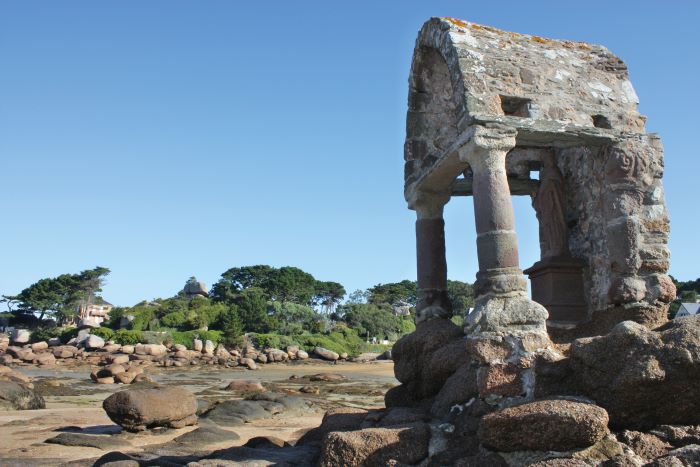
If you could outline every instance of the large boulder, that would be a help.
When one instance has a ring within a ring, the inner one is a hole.
[[[0,379],[0,409],[19,410],[24,410],[41,409],[45,408],[45,402],[42,396],[38,394],[25,383],[18,381],[13,381]]]
[[[350,407],[337,407],[327,411],[323,417],[321,425],[308,431],[301,437],[297,443],[299,445],[314,444],[320,444],[324,437],[331,432],[349,431],[357,429],[365,419],[369,412],[365,409]]]
[[[105,344],[104,339],[96,335],[91,334],[85,339],[84,344],[85,348],[91,350],[97,349],[101,349]]]
[[[321,347],[315,347],[314,350],[314,354],[315,354],[321,358],[327,360],[331,361],[335,361],[339,359],[339,354],[335,352],[325,348]]]
[[[25,344],[29,343],[30,337],[30,332],[25,329],[13,329],[11,336],[11,342],[15,344]]]
[[[486,447],[499,451],[506,452],[530,450],[535,451],[564,451],[591,446],[602,439],[607,433],[608,416],[605,410],[596,405],[566,400],[542,400],[507,408],[485,415],[481,420],[479,430],[479,439]]]
[[[181,428],[188,425],[194,425],[197,421],[196,411],[197,405],[195,396],[187,390],[177,387],[155,387],[143,389],[130,389],[118,392],[105,399],[103,403],[103,408],[111,420],[130,431],[141,431],[155,427],[164,427]]]
[[[39,351],[43,350],[48,349],[49,345],[46,341],[42,341],[31,344],[31,347],[32,351]]]
[[[81,319],[78,323],[78,328],[80,329],[99,328],[100,326],[100,322],[94,317],[86,317],[88,318]]]
[[[52,352],[56,358],[66,359],[75,357],[76,355],[80,353],[80,349],[74,346],[64,345],[60,345],[62,346],[57,346],[52,348]]]
[[[392,349],[395,375],[414,399],[422,399],[431,397],[438,393],[450,376],[462,365],[469,360],[466,343],[462,329],[457,326],[449,320],[440,318],[422,322],[417,325],[416,331],[403,337],[396,342]]]
[[[399,427],[387,428],[368,428],[357,431],[341,432],[330,432],[323,441],[319,466],[324,467],[335,467],[339,466],[350,467],[375,467],[390,465],[389,461],[395,461],[401,464],[417,464],[428,456],[428,447],[431,433],[428,425],[423,422]]]
[[[700,326],[700,316],[690,316],[673,320],[657,330],[652,330],[632,321],[619,322],[607,336],[578,339],[572,343],[569,358],[553,362],[545,362],[537,367],[537,396],[558,395],[584,396],[593,400],[608,411],[612,428],[644,429],[661,424],[700,425]]]

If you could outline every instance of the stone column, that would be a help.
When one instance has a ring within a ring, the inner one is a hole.
[[[476,127],[474,135],[465,148],[464,155],[471,168],[473,175],[473,194],[476,230],[477,230],[477,250],[479,269],[477,276],[476,291],[477,296],[526,290],[526,284],[519,266],[518,247],[511,196],[507,178],[505,160],[507,154],[515,145],[515,130],[496,128]]]
[[[416,324],[434,318],[450,318],[452,314],[452,307],[447,292],[447,267],[445,255],[445,240],[443,212],[444,206],[449,199],[449,194],[429,194],[421,193],[413,207],[416,211],[417,217],[416,226],[417,282],[418,302],[416,308]]]
[[[473,134],[468,143],[460,149],[460,158],[469,163],[473,174],[473,192],[477,239],[477,251],[479,266],[475,287],[476,299],[475,310],[468,318],[468,330],[486,332],[508,332],[516,330],[544,330],[547,312],[542,306],[528,299],[526,292],[526,282],[519,264],[517,238],[514,227],[514,216],[505,163],[507,153],[515,146],[516,130],[507,126],[473,126]]]

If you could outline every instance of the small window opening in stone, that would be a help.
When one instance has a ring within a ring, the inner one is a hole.
[[[529,174],[529,178],[532,180],[539,180],[540,178],[540,171],[538,170],[530,170]]]
[[[510,96],[500,96],[501,106],[505,116],[530,117],[530,108],[531,100],[523,98]]]
[[[594,126],[598,128],[608,129],[612,129],[612,127],[610,122],[608,118],[602,115],[593,115],[592,118]]]

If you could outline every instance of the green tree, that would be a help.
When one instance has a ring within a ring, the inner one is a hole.
[[[369,296],[369,292],[365,290],[358,289],[349,294],[347,302],[349,304],[362,304],[367,303]]]
[[[321,320],[321,316],[316,313],[313,308],[307,306],[289,302],[273,302],[269,304],[269,313],[275,325],[275,331],[281,334],[290,335],[300,334],[304,331],[314,331],[316,321]]]
[[[322,307],[322,311],[327,314],[333,313],[336,307],[347,293],[344,288],[340,283],[329,281],[316,281],[314,285],[314,294],[312,301],[314,305]]]
[[[244,327],[236,306],[229,306],[221,316],[220,321],[220,326],[222,333],[223,342],[228,345],[240,345],[243,334]]]
[[[471,284],[459,281],[449,280],[447,282],[448,295],[452,304],[454,314],[465,314],[468,309],[474,305],[474,296],[473,287]]]
[[[96,299],[96,294],[100,292],[105,276],[110,273],[108,268],[97,267],[91,270],[87,270],[77,274],[64,274],[54,278],[47,278],[41,279],[23,290],[16,296],[10,297],[18,302],[18,309],[19,313],[34,314],[38,313],[40,322],[47,315],[55,319],[60,323],[75,315],[78,309],[82,310]]]
[[[401,320],[385,307],[380,307],[374,304],[346,304],[339,306],[337,313],[348,326],[356,331],[361,337],[376,337],[380,339],[387,338],[393,335],[401,334],[403,327]]]
[[[232,268],[223,273],[220,280],[213,285],[209,295],[216,301],[224,301],[229,302],[234,300],[239,293],[248,288],[258,288],[263,291],[267,290],[271,275],[277,270],[273,267],[265,265],[257,265],[253,266],[248,266]]]
[[[239,316],[244,328],[248,332],[264,333],[269,332],[271,323],[267,313],[268,305],[266,294],[260,289],[256,287],[252,287],[244,290],[236,296],[234,303],[237,307]]]
[[[77,275],[71,277],[73,287],[71,301],[78,303],[79,313],[81,318],[87,318],[87,307],[94,303],[98,293],[102,291],[102,287],[105,281],[105,277],[111,272],[108,268],[98,266],[92,269],[83,271]]]
[[[402,302],[406,302],[412,306],[416,306],[417,296],[416,281],[405,280],[396,283],[378,284],[368,290],[368,297],[367,302],[379,306],[385,305],[392,306]]]
[[[285,266],[273,272],[264,287],[269,294],[272,300],[284,302],[286,301],[301,304],[310,304],[311,300],[314,295],[316,280],[312,275],[298,268],[294,267]]]

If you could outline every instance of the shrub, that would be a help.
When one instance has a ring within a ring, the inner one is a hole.
[[[142,331],[121,329],[114,333],[114,340],[118,343],[124,345],[134,345],[142,342]]]
[[[90,334],[98,336],[102,338],[106,341],[113,340],[115,335],[114,331],[108,328],[104,327],[97,327],[99,328],[90,329]]]
[[[65,344],[73,338],[77,337],[78,333],[79,330],[77,328],[73,327],[74,328],[67,328],[62,331],[59,337],[60,337],[61,342]]]
[[[165,342],[172,342],[172,337],[169,332],[159,331],[141,331],[141,343],[148,344],[162,344]]]
[[[192,349],[194,339],[206,340],[210,340],[217,346],[222,340],[222,331],[214,331],[192,330],[190,331],[174,331],[168,334],[174,344],[180,344],[185,345],[188,349]]]
[[[261,349],[266,348],[286,349],[287,346],[295,345],[299,345],[296,339],[292,337],[284,335],[269,333],[271,334],[259,334],[251,333],[249,336],[255,346]]]
[[[193,341],[194,337],[191,334],[192,331],[174,331],[170,333],[172,340],[172,344],[180,344],[185,346],[186,348],[191,350],[193,347]]]
[[[31,332],[31,342],[47,341],[52,338],[61,336],[62,329],[55,327],[45,327],[39,328]]]
[[[315,347],[322,347],[335,352],[338,354],[349,351],[345,346],[334,341],[327,336],[316,334],[315,335],[301,336],[302,346],[307,352],[312,353]]]
[[[188,319],[182,311],[177,311],[175,312],[169,313],[160,318],[160,323],[164,326],[174,328],[178,328],[185,324]]]

